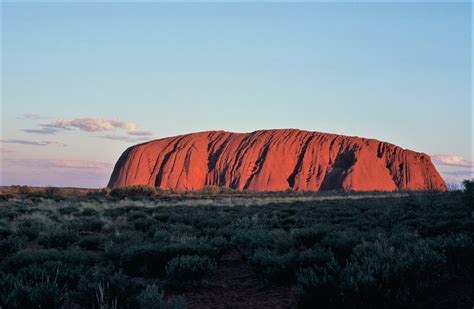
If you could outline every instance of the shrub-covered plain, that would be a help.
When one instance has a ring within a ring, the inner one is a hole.
[[[230,207],[224,199],[241,193],[226,192],[226,198],[217,198],[221,192],[208,189],[198,195],[173,195],[146,188],[133,188],[131,198],[127,198],[128,190],[100,191],[74,196],[64,196],[54,188],[41,192],[31,192],[23,188],[20,193],[4,194],[0,200],[0,308],[186,308],[186,299],[177,295],[189,288],[209,285],[223,255],[230,251],[237,251],[245,263],[251,265],[262,285],[290,286],[300,308],[330,307],[365,308],[410,307],[439,287],[451,282],[472,282],[474,271],[474,215],[472,211],[472,183],[467,191],[416,193],[393,197],[388,196],[311,201],[271,202],[272,194],[252,195],[252,199],[267,198],[266,205],[254,206],[234,204]],[[195,201],[204,198],[214,201],[208,205],[195,205]],[[284,194],[274,193],[279,198]]]

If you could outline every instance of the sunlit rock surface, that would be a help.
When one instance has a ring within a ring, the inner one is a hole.
[[[116,164],[108,186],[112,188],[133,185],[149,185],[162,189],[185,190],[197,190],[207,186],[216,186],[257,191],[304,190],[312,191],[327,190],[385,191],[402,190],[446,190],[446,184],[435,168],[428,155],[401,148],[378,140],[291,129],[282,130],[263,130],[250,133],[235,133],[220,131],[202,132],[160,139],[131,147],[124,152]]]

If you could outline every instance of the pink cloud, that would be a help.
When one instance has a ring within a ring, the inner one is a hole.
[[[4,140],[0,140],[0,142],[4,143],[17,144],[35,146],[47,146],[51,145],[66,146],[68,145],[62,143],[51,141],[35,141],[16,139],[8,139]]]
[[[54,134],[62,130],[68,130],[77,129],[88,132],[109,132],[121,129],[126,131],[129,136],[152,136],[153,132],[138,129],[136,124],[122,120],[116,119],[94,118],[89,117],[89,118],[59,119],[53,121],[47,124],[41,124],[39,129],[27,129],[21,130],[27,133],[40,134]]]
[[[431,157],[434,163],[438,165],[456,166],[465,167],[470,167],[473,165],[472,162],[465,159],[461,156],[451,155],[433,155]]]
[[[113,164],[109,162],[96,161],[90,160],[64,159],[3,159],[3,166],[1,183],[4,185],[11,185],[15,184],[24,185],[71,187],[105,187],[107,183],[113,168]]]
[[[134,143],[145,142],[151,140],[152,138],[147,136],[143,136],[135,138],[129,137],[131,136],[121,135],[117,135],[110,134],[106,135],[98,136],[99,138],[117,141],[120,141]]]
[[[94,118],[78,118],[74,119],[60,119],[56,120],[49,124],[51,127],[64,129],[77,128],[84,131],[91,132],[95,132],[112,131],[118,128],[124,129],[130,131],[136,130],[136,125],[132,123],[121,120],[112,119]]]
[[[43,117],[37,114],[31,113],[26,113],[24,114],[20,117],[18,118],[22,119],[37,120],[44,118]]]
[[[154,133],[147,131],[143,131],[137,130],[135,131],[128,131],[128,134],[134,136],[152,136],[153,134]]]
[[[41,169],[49,169],[53,168],[58,169],[87,169],[98,172],[111,170],[113,168],[113,164],[106,162],[87,160],[63,159],[5,159],[5,162],[12,165],[33,167]]]

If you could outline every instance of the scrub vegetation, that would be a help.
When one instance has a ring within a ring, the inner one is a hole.
[[[301,308],[330,307],[353,308],[378,308],[430,306],[429,299],[437,296],[447,300],[446,308],[461,305],[472,306],[474,266],[474,219],[472,182],[465,182],[465,191],[387,194],[381,193],[249,193],[209,188],[197,193],[158,192],[153,188],[143,187],[109,190],[92,190],[15,187],[2,188],[0,199],[0,308],[177,308],[198,307],[200,303],[195,298],[196,291],[218,289],[213,281],[222,269],[223,257],[231,253],[251,269],[258,281],[257,289],[290,288],[294,305]],[[448,286],[460,286],[464,294],[449,303]]]

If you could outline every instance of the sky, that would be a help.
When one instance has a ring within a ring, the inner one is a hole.
[[[456,183],[472,176],[472,8],[470,2],[446,2],[412,3],[408,2],[300,3],[140,3],[2,2],[2,94],[1,185],[104,187],[119,156],[129,146],[147,140],[199,131],[214,130],[249,132],[261,129],[292,128],[374,138],[417,151],[428,153],[447,182]]]

